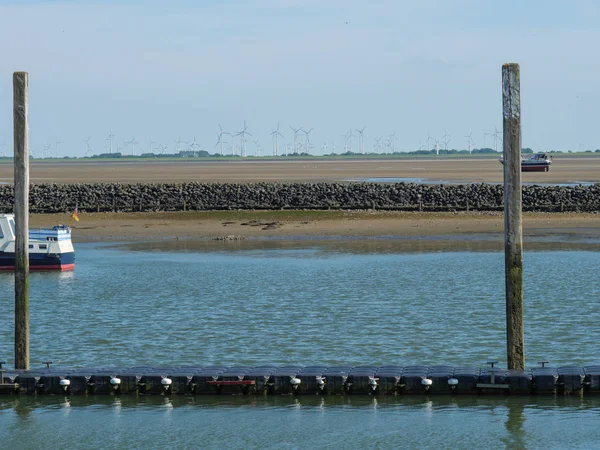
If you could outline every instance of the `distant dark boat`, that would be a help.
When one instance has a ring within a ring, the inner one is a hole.
[[[548,172],[552,163],[552,156],[549,156],[544,153],[537,153],[532,156],[528,158],[522,158],[521,163],[521,172]],[[503,157],[498,160],[504,165]]]

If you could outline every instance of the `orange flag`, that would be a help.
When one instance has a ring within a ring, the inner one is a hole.
[[[74,220],[78,222],[79,221],[78,212],[78,208],[77,204],[76,204],[75,208],[71,216]]]

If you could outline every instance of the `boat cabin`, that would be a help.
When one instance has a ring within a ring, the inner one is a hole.
[[[51,228],[42,228],[29,231],[28,236],[29,240],[28,247],[30,270],[68,270],[73,269],[75,256],[71,238],[71,229],[64,225],[58,225]],[[14,214],[0,214],[0,270],[14,270],[15,261],[16,230]]]
[[[10,214],[0,214],[0,251],[6,246],[6,244],[15,240],[16,234],[14,215]]]

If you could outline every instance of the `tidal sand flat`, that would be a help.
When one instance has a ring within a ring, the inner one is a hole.
[[[30,173],[32,183],[83,183],[106,182],[132,183],[199,182],[241,183],[252,182],[342,182],[360,179],[421,179],[431,182],[491,182],[498,183],[503,181],[503,169],[497,158],[440,158],[417,159],[391,158],[363,159],[326,158],[310,159],[238,159],[229,161],[206,159],[185,159],[165,162],[157,160],[145,161],[120,161],[108,160],[57,162],[31,162]],[[573,184],[579,182],[591,183],[600,181],[600,157],[570,157],[566,156],[555,156],[551,171],[544,173],[522,173],[522,182],[529,183]],[[0,182],[13,182],[13,165],[8,163],[0,163]]]
[[[421,238],[451,236],[453,240],[472,240],[478,237],[503,238],[504,221],[502,213],[420,213],[368,211],[209,211],[202,212],[122,213],[80,213],[80,222],[71,221],[68,214],[31,215],[30,223],[32,227],[50,226],[59,223],[69,223],[73,228],[73,238],[74,242],[93,241],[196,240],[221,238],[228,236],[243,238],[277,238],[281,239],[303,237],[368,237],[387,236]],[[550,240],[586,240],[592,242],[600,239],[597,214],[572,213],[525,213],[523,227],[525,238],[535,237]]]

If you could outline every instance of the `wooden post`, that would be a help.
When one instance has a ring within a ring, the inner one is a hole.
[[[28,118],[28,72],[14,72],[13,77],[13,109],[14,131],[14,165],[15,199],[14,204],[16,236],[15,247],[15,359],[14,365],[16,369],[29,369],[29,257],[28,250],[29,180]]]
[[[524,332],[522,257],[522,199],[521,176],[521,118],[520,95],[520,69],[518,64],[511,63],[502,65],[503,123],[504,195],[505,266],[506,308],[507,342],[507,364],[509,369],[518,369],[522,371],[525,367]]]

